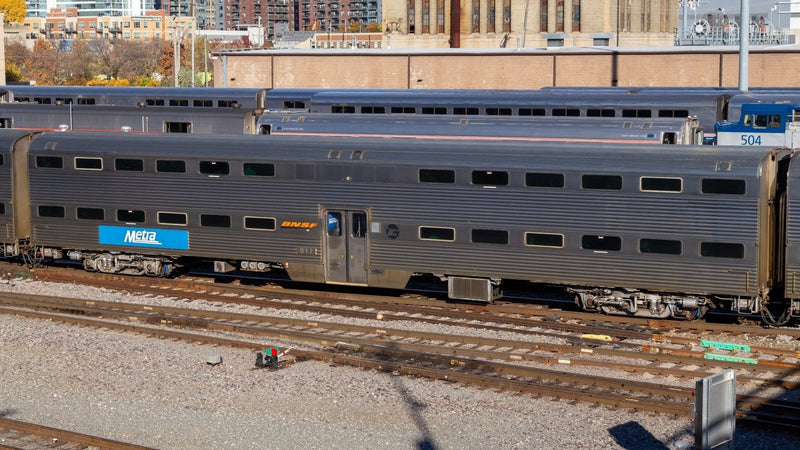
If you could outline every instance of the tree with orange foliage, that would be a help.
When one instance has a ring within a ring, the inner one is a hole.
[[[15,23],[22,22],[26,15],[27,5],[25,0],[0,0],[0,10],[4,15],[3,23]]]

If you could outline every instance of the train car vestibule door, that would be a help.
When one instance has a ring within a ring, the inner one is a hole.
[[[325,248],[326,252],[325,260],[326,264],[326,281],[336,283],[367,284],[366,262],[367,256],[367,211],[351,210],[336,210],[327,210],[324,216],[326,220],[327,227]]]

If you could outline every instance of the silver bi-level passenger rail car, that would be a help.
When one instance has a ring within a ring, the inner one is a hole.
[[[800,258],[791,243],[800,237],[798,207],[796,159],[790,150],[757,151],[742,148],[644,145],[507,142],[457,142],[441,139],[380,139],[232,136],[159,135],[57,132],[29,135],[19,130],[1,131],[2,155],[0,181],[14,186],[0,191],[7,231],[3,246],[6,256],[26,255],[28,259],[70,258],[92,271],[161,276],[200,260],[213,260],[216,270],[285,271],[293,280],[402,289],[415,276],[430,275],[445,281],[451,298],[482,301],[497,299],[506,281],[517,280],[564,288],[586,310],[654,317],[699,317],[707,308],[722,307],[739,312],[765,312],[772,324],[787,320],[800,311]]]
[[[123,131],[150,133],[248,134],[257,133],[256,122],[264,109],[266,89],[262,89],[105,87],[51,86],[5,86],[11,94],[9,101],[0,102],[0,126],[4,128],[16,128],[34,130]]]

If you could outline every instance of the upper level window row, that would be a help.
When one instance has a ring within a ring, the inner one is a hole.
[[[705,194],[745,195],[746,191],[746,181],[739,179],[703,178],[701,184],[701,192]],[[623,190],[623,177],[619,175],[591,174],[582,174],[580,178],[580,188],[587,190],[596,190],[619,191]],[[639,190],[643,192],[667,192],[678,193],[683,192],[684,179],[676,177],[650,177],[644,176],[639,178]],[[529,172],[525,174],[524,186],[534,188],[565,188],[565,175],[558,173],[539,173]],[[505,171],[473,170],[471,174],[471,184],[483,186],[509,186],[509,173]],[[421,183],[455,184],[456,179],[455,169],[419,169],[419,179]]]
[[[330,105],[330,113],[341,114],[412,114],[435,115],[476,115],[499,116],[530,116],[587,117],[657,118],[689,118],[689,110],[684,108],[670,109],[627,108],[619,109],[611,107],[601,108],[585,108],[558,106],[548,108],[541,106],[522,107],[500,106],[457,106],[449,107],[445,105],[403,106],[368,105],[359,106],[353,105]]]
[[[101,104],[102,100],[92,97],[80,97],[76,98],[68,97],[61,97],[17,96],[13,101],[17,103],[32,103],[44,105],[62,105],[66,104],[89,105],[94,105]],[[143,101],[131,106],[143,107],[148,106],[192,107],[198,107],[213,108],[215,103],[214,99],[193,99],[191,100],[183,98],[172,99],[156,98],[148,98]],[[221,108],[239,108],[239,101],[231,99],[222,99],[216,101],[216,107]]]
[[[230,163],[226,161],[202,160],[197,164],[200,174],[217,175],[230,175]],[[246,176],[265,176],[270,177],[275,176],[275,165],[271,163],[242,163],[242,173]],[[136,158],[115,158],[114,163],[114,171],[144,172],[145,160]],[[187,161],[179,160],[168,160],[156,160],[155,165],[156,172],[165,173],[187,173]],[[102,157],[74,157],[74,166],[75,170],[91,170],[100,171],[104,169],[104,162]],[[36,156],[36,168],[50,168],[59,169],[64,167],[63,157],[58,156]],[[0,165],[2,165],[2,155],[0,155]]]

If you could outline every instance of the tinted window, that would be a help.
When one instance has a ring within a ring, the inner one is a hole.
[[[455,170],[441,170],[421,169],[419,172],[419,181],[425,183],[455,183]]]
[[[123,222],[136,222],[140,223],[145,221],[145,215],[144,211],[138,210],[117,210],[117,220]]]
[[[229,163],[222,161],[200,161],[199,168],[200,166],[200,172],[204,174],[219,175],[225,175],[229,173]]]
[[[77,218],[87,220],[104,220],[104,210],[101,208],[93,208],[77,207]]]
[[[119,171],[134,171],[141,172],[144,170],[143,165],[143,160],[139,159],[115,159],[115,169]]]
[[[0,215],[4,215],[5,213],[5,205],[4,203],[0,203]]]
[[[682,246],[681,241],[673,240],[651,239],[644,238],[640,240],[640,252],[645,253],[656,253],[663,254],[680,255],[682,251]]]
[[[187,214],[183,213],[159,212],[157,217],[158,223],[162,224],[185,225],[188,223]]]
[[[36,167],[43,168],[63,168],[63,162],[61,157],[49,156],[36,156]]]
[[[353,106],[332,106],[331,108],[331,112],[334,113],[355,113],[355,107]]]
[[[86,170],[102,170],[103,167],[101,158],[85,158],[79,157],[75,159],[75,169]]]
[[[582,175],[582,187],[585,189],[614,190],[622,190],[622,176],[598,175]]]
[[[621,248],[621,238],[614,236],[592,235],[582,236],[582,248],[591,250],[612,251],[619,251]]]
[[[526,245],[531,246],[554,247],[563,247],[564,243],[564,236],[559,234],[541,233],[525,233],[525,241]]]
[[[616,113],[614,109],[601,109],[591,108],[586,110],[586,117],[615,117]]]
[[[744,195],[746,191],[746,184],[744,180],[728,179],[702,179],[702,192],[706,194],[717,194],[740,195]]]
[[[220,215],[202,214],[200,217],[201,226],[212,227],[220,227],[229,228],[231,225],[231,221],[230,216]]]
[[[476,107],[454,107],[453,110],[453,114],[456,115],[478,115],[480,110]]]
[[[243,167],[243,171],[245,176],[270,176],[270,177],[275,175],[275,169],[274,164],[248,163],[244,163]]]
[[[478,170],[472,172],[472,183],[476,185],[481,185],[504,186],[508,184],[508,173],[501,171],[476,171]]]
[[[542,173],[525,173],[525,185],[528,187],[539,187],[564,188],[564,174]]]
[[[270,230],[275,230],[275,218],[253,217],[244,217],[244,225],[245,229]]]
[[[544,108],[520,108],[518,111],[518,115],[521,116],[545,116],[546,112]]]
[[[744,258],[744,247],[742,244],[728,243],[723,243],[705,242],[701,244],[701,255],[707,257],[712,257],[735,258],[740,259]]]
[[[156,168],[157,172],[186,173],[186,165],[185,161],[177,160],[156,160]]]
[[[420,239],[427,240],[433,240],[454,241],[455,234],[455,230],[452,228],[430,227],[420,227],[419,231],[420,235]]]
[[[447,109],[444,107],[422,107],[421,112],[423,114],[428,114],[443,115],[447,114]]]
[[[653,191],[676,192],[682,192],[682,179],[678,178],[666,178],[646,177],[642,177],[640,181],[640,187],[642,191]]]
[[[38,214],[40,217],[44,217],[65,218],[65,208],[61,206],[56,206],[42,205],[38,207]]]
[[[506,244],[508,244],[508,232],[501,230],[473,229],[471,234],[472,242],[477,243]]]

